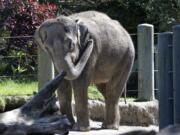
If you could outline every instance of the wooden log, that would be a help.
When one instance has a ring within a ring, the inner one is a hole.
[[[47,110],[49,109],[50,105],[47,105],[52,101],[54,94],[53,94],[62,80],[66,74],[65,72],[60,73],[62,74],[57,75],[57,77],[51,81],[46,84],[30,101],[19,108],[11,111],[0,114],[0,134],[3,135],[21,135],[42,134],[44,135],[49,134],[67,134],[68,130],[71,126],[71,125],[66,116],[62,116],[57,114],[53,115],[50,115]]]

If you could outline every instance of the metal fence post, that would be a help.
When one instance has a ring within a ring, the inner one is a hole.
[[[173,74],[172,69],[173,71],[172,57],[173,53],[172,55],[172,32],[166,32],[158,35],[158,68],[159,74],[158,72],[159,82],[159,128],[161,129],[171,124],[173,124],[174,120],[173,119],[174,115],[173,114]]]
[[[142,24],[138,25],[138,63],[138,100],[143,100],[147,101],[154,100],[154,29],[153,25],[147,24]]]
[[[47,53],[43,51],[39,46],[38,48],[38,89],[40,89],[45,83],[54,78],[54,67],[52,62]]]
[[[154,95],[157,100],[159,97],[159,90],[158,92],[159,88],[158,77],[158,51],[157,44],[154,50],[154,80],[155,78],[154,82],[155,80],[154,85]]]
[[[175,124],[180,124],[180,25],[177,25],[173,27],[173,67],[174,75],[173,79],[174,95],[175,102],[174,107],[175,108],[174,119]]]

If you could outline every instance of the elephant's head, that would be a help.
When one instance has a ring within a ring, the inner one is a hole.
[[[93,48],[93,41],[94,40],[90,39],[89,33],[87,27],[78,21],[73,20],[67,17],[62,16],[58,17],[58,18],[45,21],[36,31],[34,37],[36,43],[44,50],[49,54],[53,61],[55,66],[60,73],[63,69],[67,74],[65,78],[68,80],[73,80],[79,77],[85,66],[92,52]]]

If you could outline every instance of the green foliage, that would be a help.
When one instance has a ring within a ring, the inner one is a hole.
[[[6,105],[6,102],[4,98],[7,96],[30,96],[37,92],[38,84],[38,83],[35,79],[34,81],[25,79],[26,80],[13,80],[7,79],[5,80],[1,80],[0,83],[0,112],[1,110],[2,112]],[[104,101],[104,97],[102,95],[94,85],[90,85],[88,89],[88,98],[92,100],[99,100]],[[127,101],[131,102],[135,100],[135,98],[133,97],[129,97],[128,96]],[[123,97],[119,100],[122,102],[124,102],[124,98]]]
[[[36,92],[37,92],[38,86],[38,82],[34,80],[35,81],[24,79],[26,80],[15,80],[7,79],[5,80],[0,80],[0,97],[5,96],[16,96],[29,95],[33,95],[35,91]],[[95,86],[90,86],[88,89],[88,95],[89,99],[103,100],[103,96],[101,94],[97,89]],[[4,100],[0,101],[0,102],[4,102],[2,101]]]
[[[98,100],[104,100],[104,97],[102,95],[95,86],[91,85],[93,86],[89,86],[88,91],[88,97],[89,99]]]
[[[33,95],[34,92],[37,91],[37,83],[38,85],[37,81],[23,80],[25,81],[21,80],[17,81],[11,80],[1,80],[0,83],[0,95],[3,96],[13,96],[17,95],[15,96],[28,95]]]
[[[58,4],[63,0],[38,0],[39,3],[51,3]]]
[[[172,25],[177,23],[180,22],[180,1],[178,0],[137,0],[139,1],[133,0],[70,0],[63,2],[65,3],[61,5],[63,11],[67,11],[66,14],[83,11],[90,10],[95,10],[103,12],[107,14],[114,19],[115,19],[119,20],[126,29],[130,32],[136,32],[136,28],[138,24],[143,23],[147,23],[154,24],[156,33],[157,32],[163,31],[167,31],[170,30]]]
[[[33,41],[33,37],[32,37],[36,29],[42,22],[48,18],[56,17],[57,7],[55,4],[49,3],[44,4],[44,3],[40,4],[35,0],[5,0],[1,1],[0,2],[0,56],[0,60],[3,59],[3,63],[2,67],[0,64],[0,75],[16,75],[30,73],[34,72],[35,74],[37,71],[37,46]],[[14,56],[10,58],[9,56]]]
[[[147,19],[152,21],[153,23],[159,27],[159,31],[162,31],[171,30],[172,25],[174,25],[180,22],[180,1],[178,0],[151,0],[150,6],[148,7],[150,12],[149,13],[147,17]]]

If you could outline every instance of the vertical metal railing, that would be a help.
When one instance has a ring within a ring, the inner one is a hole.
[[[158,35],[158,57],[159,81],[159,120],[160,118],[159,128],[161,129],[169,125],[169,124],[173,124],[173,116],[174,118],[173,111],[173,78],[172,67],[173,69],[172,62],[172,41],[173,33],[171,32],[166,32]]]

